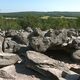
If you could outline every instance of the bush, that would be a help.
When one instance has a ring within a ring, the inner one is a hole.
[[[17,19],[7,19],[4,17],[0,17],[0,28],[4,30],[11,29],[21,29],[21,26],[17,23]]]

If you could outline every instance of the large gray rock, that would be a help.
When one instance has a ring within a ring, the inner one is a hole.
[[[9,30],[5,33],[5,37],[12,37],[16,36],[18,32],[15,30]]]
[[[78,30],[71,28],[73,29],[68,29],[67,35],[69,36],[67,37],[72,37],[73,36],[77,37],[78,35]]]
[[[18,55],[14,54],[10,53],[12,54],[6,53],[0,53],[0,67],[1,67],[14,64],[18,62],[20,59]]]
[[[40,52],[44,52],[48,49],[52,50],[50,49],[54,50],[55,46],[56,48],[57,50],[58,46],[60,46],[62,48],[68,45],[67,41],[68,43],[67,31],[69,31],[65,29],[61,30],[55,30],[51,29],[48,31],[43,35],[43,32],[39,30],[36,30],[34,33],[33,31],[33,35],[31,36],[30,37],[30,46],[35,50]],[[41,49],[38,49],[39,48]],[[45,48],[45,49],[44,50],[44,48]],[[57,46],[57,47],[56,47],[56,46]]]
[[[31,34],[29,36],[29,43],[32,48],[37,51],[41,52],[45,52],[50,46],[50,41],[48,37],[44,37],[47,31],[43,31],[39,28],[35,28]]]
[[[27,32],[32,33],[33,31],[31,27],[27,27],[26,30]]]
[[[73,45],[76,50],[80,50],[80,38],[76,37],[72,42],[72,47]]]
[[[23,32],[21,32],[17,34],[16,38],[18,41],[17,42],[21,44],[24,44],[28,46],[29,44],[29,42],[28,37],[30,33],[29,33],[25,31]]]
[[[50,43],[51,44],[49,39],[48,38],[38,37],[32,37],[30,40],[30,46],[35,50],[40,52],[44,52],[50,47]]]
[[[44,36],[47,37],[55,37],[55,31],[53,29],[49,29],[45,34]]]
[[[5,32],[7,31],[0,30],[0,35],[3,37],[5,37]]]
[[[26,59],[26,65],[27,67],[32,69],[47,77],[49,77],[51,79],[58,80],[62,80],[66,79],[69,80],[73,78],[74,76],[72,78],[71,75],[76,75],[78,76],[75,76],[75,79],[73,80],[78,80],[76,79],[80,76],[78,74],[73,72],[69,70],[67,66],[63,63],[59,62],[56,60],[52,59],[45,55],[44,54],[33,51],[27,51],[26,56],[27,56]]]
[[[33,31],[32,35],[33,37],[36,36],[44,36],[44,35],[41,29],[39,28],[35,28]]]
[[[67,29],[57,30],[50,29],[45,35],[45,37],[49,37],[51,42],[51,45],[54,51],[54,47],[56,46],[64,47],[68,45],[69,36],[68,38],[67,34],[68,30]],[[56,48],[57,48],[58,47],[56,47]]]
[[[5,38],[4,42],[3,43],[3,51],[5,52],[14,53],[12,52],[17,52],[20,48],[19,44],[12,40],[10,39],[12,38]]]

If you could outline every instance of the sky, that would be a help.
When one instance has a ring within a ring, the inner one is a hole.
[[[0,0],[0,13],[3,12],[14,12],[29,11],[42,11],[46,12],[53,11],[71,11],[80,12],[80,0]]]

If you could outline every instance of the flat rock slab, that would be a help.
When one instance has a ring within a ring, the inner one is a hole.
[[[26,55],[27,57],[26,61],[27,61],[26,65],[27,67],[32,69],[38,72],[46,77],[47,77],[51,80],[67,80],[65,79],[70,80],[77,80],[79,77],[80,76],[76,73],[72,71],[70,71],[64,63],[61,63],[51,58],[50,58],[47,56],[41,53],[33,51],[27,51]]]
[[[5,76],[7,75],[3,74],[4,77],[0,77],[0,80],[50,80],[51,79],[48,79],[45,77],[36,72],[29,69],[24,66],[24,64],[17,64],[15,65],[6,66],[6,67],[0,69],[0,71],[2,71],[8,74],[8,76],[9,76],[11,77],[6,77],[6,79],[5,78]],[[0,76],[1,76],[1,75],[0,74]],[[12,79],[11,78],[12,76]]]
[[[26,61],[28,64],[30,60],[31,61],[36,64],[38,65],[39,64],[41,66],[45,66],[46,67],[50,66],[51,68],[55,68],[54,67],[59,69],[63,71],[68,71],[69,70],[67,66],[65,66],[65,64],[61,62],[51,58],[44,54],[38,52],[32,51],[27,51],[26,54]]]
[[[0,53],[0,67],[1,67],[14,64],[18,62],[20,60],[18,55],[10,53]]]

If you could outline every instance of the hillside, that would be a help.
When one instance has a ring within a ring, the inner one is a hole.
[[[76,17],[80,16],[80,12],[15,12],[11,13],[0,13],[1,16],[5,16],[14,17],[19,17],[27,15],[31,15],[44,16],[64,16],[68,17],[66,16],[70,17],[68,16],[72,17]]]

